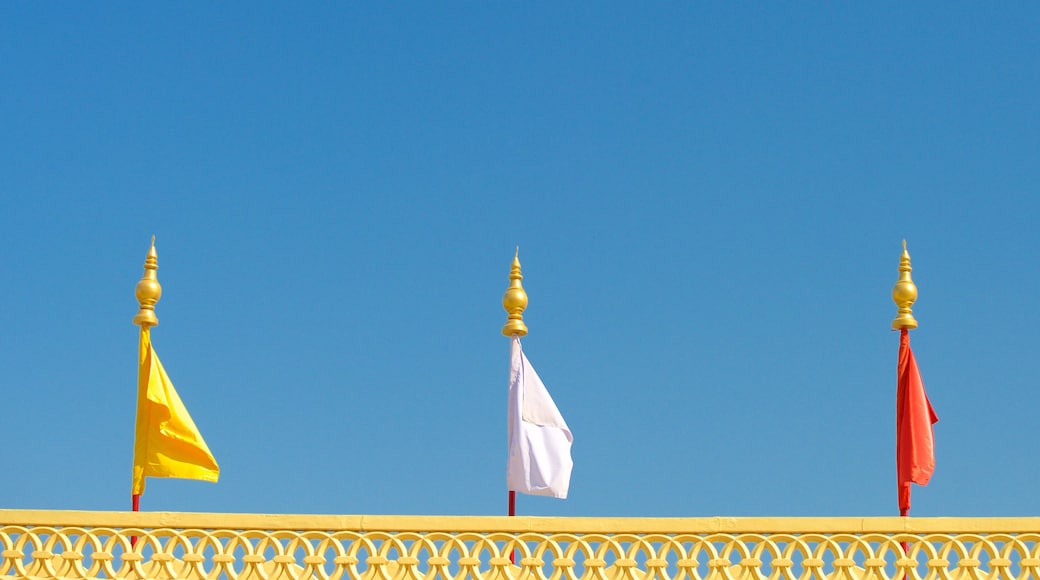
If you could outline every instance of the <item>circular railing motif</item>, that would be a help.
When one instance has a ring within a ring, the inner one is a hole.
[[[0,578],[252,580],[856,580],[1040,580],[1040,532],[957,533],[815,533],[811,532],[739,533],[583,533],[444,531],[296,531],[288,530],[160,528],[0,525]]]

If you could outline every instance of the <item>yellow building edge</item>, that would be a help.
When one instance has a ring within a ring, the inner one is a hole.
[[[440,515],[421,516],[405,515],[338,515],[89,511],[26,510],[0,509],[0,526],[40,526],[63,527],[239,529],[274,530],[335,530],[405,532],[453,532],[654,534],[767,533],[773,534],[838,533],[858,534],[935,533],[1019,533],[1040,532],[1040,517],[946,517],[924,518],[882,517],[721,517],[663,518],[595,517],[474,516]]]

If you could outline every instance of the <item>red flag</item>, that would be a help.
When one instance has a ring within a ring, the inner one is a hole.
[[[934,448],[934,435],[932,426],[938,419],[927,397],[920,373],[910,346],[908,329],[901,329],[897,379],[897,472],[900,515],[907,515],[910,507],[911,483],[926,485],[933,473],[935,465]]]

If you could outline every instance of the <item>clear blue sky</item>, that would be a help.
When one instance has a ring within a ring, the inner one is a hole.
[[[517,244],[530,300],[525,348],[576,436],[570,499],[519,498],[520,514],[598,516],[895,515],[894,438],[896,334],[889,330],[901,239],[908,239],[920,295],[913,344],[939,422],[936,473],[929,487],[914,489],[913,515],[1038,515],[1040,227],[1040,8],[1031,3],[565,3],[189,3],[178,5],[20,2],[0,4],[0,267],[0,508],[128,509],[136,387],[135,295],[150,236],[156,234],[163,294],[152,342],[223,470],[220,483],[152,479],[141,504],[147,510],[292,513],[504,514],[508,351],[501,300]]]

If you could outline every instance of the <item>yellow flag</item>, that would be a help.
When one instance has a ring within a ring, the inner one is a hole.
[[[132,495],[143,494],[146,477],[166,477],[195,479],[216,482],[219,476],[219,467],[168,377],[151,345],[149,328],[143,327],[140,335],[138,400],[132,486]]]

